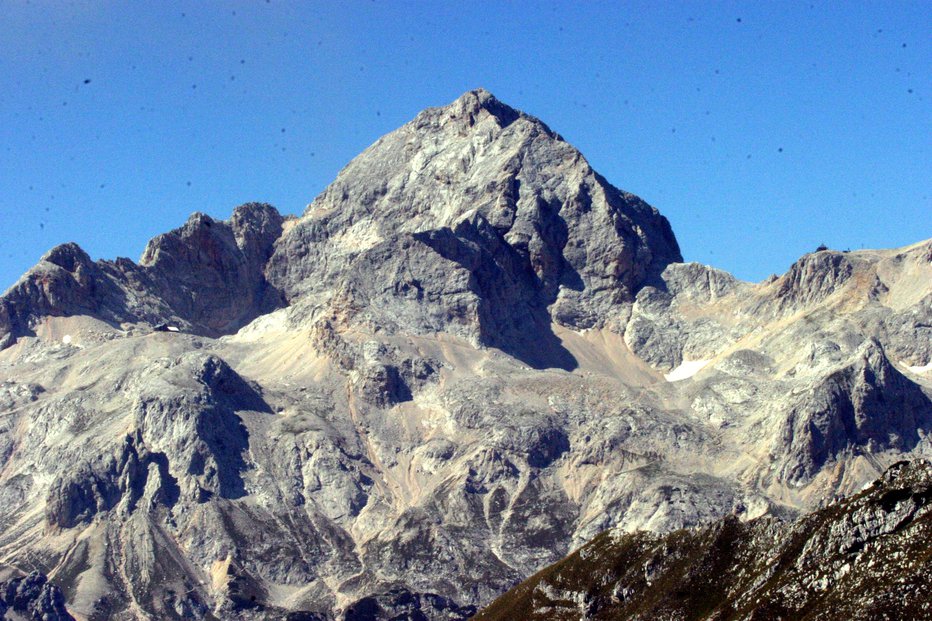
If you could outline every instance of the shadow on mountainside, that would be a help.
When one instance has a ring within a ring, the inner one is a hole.
[[[529,313],[523,316],[512,329],[488,335],[487,344],[496,348],[535,369],[547,369],[556,368],[568,371],[576,369],[579,365],[575,357],[564,346],[553,330],[549,314],[543,309],[531,309]]]
[[[579,364],[553,332],[550,315],[546,307],[555,297],[559,287],[548,288],[534,271],[527,254],[512,247],[488,222],[483,216],[476,214],[472,219],[460,222],[454,229],[444,228],[416,234],[415,238],[445,259],[454,263],[469,274],[469,288],[478,300],[477,315],[480,342],[484,345],[497,348],[536,369],[550,368],[575,369]],[[571,270],[568,264],[560,258],[564,271]]]

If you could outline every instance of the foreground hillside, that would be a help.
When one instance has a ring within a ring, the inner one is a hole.
[[[896,464],[864,491],[788,524],[766,516],[744,523],[730,517],[701,528],[666,534],[605,532],[567,558],[527,579],[473,618],[477,621],[560,620],[737,620],[792,619],[796,620],[927,619],[932,617],[932,464],[926,461]]]
[[[807,253],[783,275],[754,285],[700,264],[683,263],[673,231],[657,210],[598,176],[580,153],[546,125],[478,89],[444,107],[428,109],[354,159],[300,217],[283,217],[271,205],[245,203],[225,222],[196,213],[180,228],[153,238],[139,259],[93,260],[73,242],[54,248],[0,298],[0,582],[39,571],[61,590],[70,613],[81,619],[389,619],[394,618],[461,619],[604,530],[666,532],[713,522],[721,517],[795,516],[862,488],[897,460],[932,454],[932,239],[900,249]]]

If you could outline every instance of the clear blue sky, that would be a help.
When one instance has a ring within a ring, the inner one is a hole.
[[[932,236],[932,88],[932,2],[566,2],[168,2],[4,0],[0,4],[0,290],[7,287],[52,245],[75,240],[95,258],[139,257],[148,238],[180,225],[195,210],[225,219],[236,204],[256,200],[271,202],[285,213],[299,213],[355,154],[426,107],[446,104],[467,90],[483,85],[506,103],[538,116],[577,147],[611,183],[641,196],[670,218],[686,259],[712,264],[754,281],[785,270],[798,256],[823,242],[835,248],[893,247]]]

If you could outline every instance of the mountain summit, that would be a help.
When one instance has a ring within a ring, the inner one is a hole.
[[[629,301],[650,276],[656,278],[670,262],[683,260],[667,220],[637,197],[617,190],[591,169],[582,155],[537,119],[510,108],[482,89],[468,92],[446,107],[425,110],[408,124],[382,138],[352,161],[283,236],[282,217],[269,206],[244,205],[227,224],[196,213],[183,228],[152,240],[139,266],[125,259],[95,264],[74,244],[57,248],[5,295],[0,317],[0,346],[30,332],[30,322],[44,315],[94,314],[111,323],[174,321],[195,333],[214,336],[235,331],[251,319],[283,302],[308,307],[334,303],[361,309],[362,317],[345,317],[415,333],[448,332],[508,351],[536,366],[555,362],[534,352],[536,342],[526,342],[525,321],[547,334],[551,321],[574,329],[601,326],[611,319],[615,305]],[[569,364],[565,355],[556,364]]]
[[[617,190],[592,170],[582,155],[540,121],[504,105],[483,89],[467,93],[448,106],[424,111],[408,124],[384,137],[352,161],[305,213],[271,262],[272,277],[290,298],[319,286],[320,279],[306,274],[318,262],[294,259],[319,253],[345,252],[357,257],[390,245],[409,244],[412,253],[449,264],[454,274],[471,261],[494,274],[471,290],[474,306],[512,286],[525,305],[545,307],[558,323],[581,328],[601,324],[610,305],[629,300],[650,275],[657,276],[668,263],[683,260],[667,220],[637,197]],[[430,274],[420,274],[416,260],[409,274],[429,288],[434,285]],[[341,270],[336,266],[324,278],[327,286]]]
[[[550,329],[551,322],[577,329],[604,325],[614,317],[617,304],[632,301],[637,289],[671,262],[683,260],[667,220],[637,197],[617,190],[592,170],[582,155],[539,120],[504,105],[485,90],[468,92],[446,107],[425,110],[411,122],[384,137],[352,161],[284,237],[269,265],[269,278],[290,301],[320,303],[340,291],[339,305],[356,310],[345,321],[364,321],[388,330],[420,334],[451,333],[479,344],[497,347],[535,366],[572,366],[569,356],[561,351]],[[541,337],[550,342],[546,352],[539,346]]]
[[[477,89],[444,107],[428,109],[354,159],[300,217],[284,217],[269,204],[245,203],[225,222],[197,213],[178,229],[152,239],[139,260],[94,261],[74,243],[55,247],[0,298],[0,583],[43,586],[77,618],[281,620],[465,619],[511,587],[605,530],[665,532],[720,520],[787,519],[857,491],[899,459],[932,454],[932,240],[893,250],[807,253],[782,276],[756,285],[682,258],[668,223],[655,209],[604,181],[575,149],[538,120]]]

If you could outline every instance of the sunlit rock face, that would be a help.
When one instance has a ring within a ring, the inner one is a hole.
[[[54,248],[0,299],[0,580],[42,570],[77,619],[461,619],[606,529],[662,533],[719,519],[789,518],[864,487],[894,461],[931,452],[932,241],[894,250],[807,254],[783,276],[756,285],[703,265],[683,263],[668,222],[644,201],[608,185],[576,150],[541,122],[478,90],[442,108],[429,109],[355,158],[299,218],[283,217],[267,204],[243,204],[224,222],[195,213],[184,226],[151,241],[140,260],[93,261],[74,243]]]
[[[343,320],[374,325],[386,331],[425,334],[448,332],[478,344],[499,348],[535,366],[572,365],[552,334],[551,323],[576,329],[600,327],[611,321],[649,278],[657,276],[668,263],[681,260],[676,240],[665,218],[637,197],[617,190],[591,169],[582,154],[537,119],[506,106],[482,89],[467,93],[448,107],[425,110],[407,125],[385,136],[352,161],[311,205],[280,243],[269,265],[270,280],[294,304],[313,314],[337,312]],[[551,346],[553,353],[540,347],[541,338]]]

